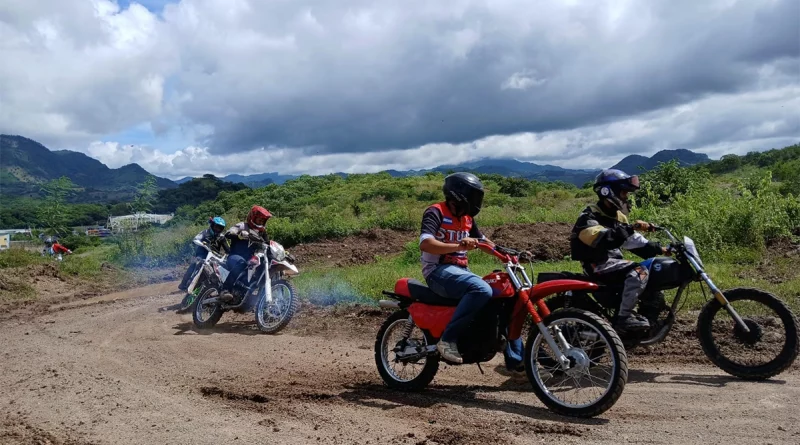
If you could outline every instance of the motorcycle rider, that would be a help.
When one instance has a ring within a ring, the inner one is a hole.
[[[55,242],[54,238],[51,236],[49,236],[44,239],[44,243],[45,245],[43,249],[42,250],[42,256],[50,255],[52,256],[53,255],[53,251],[52,247]]]
[[[623,280],[622,300],[618,314],[614,321],[614,327],[623,330],[646,329],[650,327],[648,320],[642,316],[634,313],[634,308],[648,281],[648,270],[636,262],[624,259],[620,249],[626,249],[643,258],[649,258],[669,252],[657,242],[652,242],[636,231],[644,232],[651,231],[652,227],[649,223],[638,220],[633,224],[629,224],[627,216],[629,212],[629,195],[639,190],[639,178],[616,169],[606,169],[596,176],[593,188],[599,199],[596,205],[589,205],[580,215],[570,234],[571,259],[581,262],[585,273],[600,282],[612,284]]]
[[[265,244],[270,243],[265,228],[268,219],[272,217],[271,213],[262,206],[254,205],[250,210],[245,221],[237,223],[226,232],[225,236],[230,242],[230,253],[227,259],[227,268],[230,272],[223,285],[223,290],[220,300],[228,303],[234,299],[232,292],[234,284],[239,275],[248,267],[255,267],[260,264],[259,259],[255,256],[256,252],[263,249]]]
[[[429,288],[444,298],[460,299],[452,318],[446,327],[437,346],[438,353],[446,360],[456,363],[464,363],[456,345],[458,338],[493,295],[489,284],[468,269],[467,251],[477,248],[479,241],[494,246],[480,231],[473,218],[480,212],[484,195],[484,186],[474,174],[461,172],[449,175],[444,179],[443,190],[445,201],[431,205],[425,211],[422,218],[420,241],[422,271]],[[505,353],[507,368],[517,370],[522,360],[522,339],[509,340]]]
[[[63,254],[69,255],[73,252],[65,246],[55,241],[51,247],[53,255],[56,255],[57,260],[62,261],[63,259]]]
[[[208,219],[208,227],[196,235],[193,240],[202,242],[214,251],[229,253],[229,248],[228,243],[223,233],[226,227],[226,222],[221,216],[216,216]],[[181,291],[187,291],[193,273],[206,257],[207,253],[204,248],[197,246],[195,252],[195,257],[185,273],[181,282],[178,287]]]

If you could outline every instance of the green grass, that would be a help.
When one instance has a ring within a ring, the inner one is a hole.
[[[0,269],[3,269],[13,267],[24,267],[45,262],[46,258],[42,257],[41,253],[18,248],[5,249],[7,250],[0,251]]]

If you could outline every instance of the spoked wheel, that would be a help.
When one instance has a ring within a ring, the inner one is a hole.
[[[385,383],[391,388],[409,391],[422,389],[432,381],[438,370],[439,362],[438,355],[428,355],[426,349],[429,344],[433,344],[434,340],[428,333],[420,330],[410,319],[409,313],[405,310],[401,310],[392,314],[382,325],[378,333],[375,344],[375,360],[380,374]]]
[[[296,289],[292,283],[286,280],[281,279],[272,282],[272,302],[267,302],[266,293],[262,294],[255,309],[256,319],[259,329],[263,332],[272,334],[277,332],[284,328],[290,321],[295,313],[299,305],[299,300]]]
[[[194,310],[194,305],[198,299],[205,289],[203,283],[198,283],[194,289],[191,293],[186,293],[179,305],[179,307],[176,312],[180,314],[187,313]]]
[[[606,321],[591,313],[577,309],[564,309],[552,313],[544,320],[544,324],[569,362],[569,369],[564,371],[541,332],[534,328],[528,336],[525,357],[526,373],[538,398],[551,410],[560,414],[579,417],[592,417],[600,414],[612,407],[621,395],[626,384],[628,373],[626,352],[617,334]]]
[[[196,326],[201,329],[206,329],[215,326],[220,319],[223,313],[220,303],[206,303],[206,300],[219,296],[218,290],[214,287],[209,287],[202,292],[195,303],[195,308],[193,312],[193,321]]]
[[[764,380],[779,374],[791,366],[797,357],[800,346],[798,335],[797,319],[786,304],[773,295],[760,290],[739,288],[724,293],[729,302],[746,324],[749,332],[742,329],[716,299],[709,301],[700,313],[697,326],[700,343],[707,357],[722,370],[737,377],[753,380]]]

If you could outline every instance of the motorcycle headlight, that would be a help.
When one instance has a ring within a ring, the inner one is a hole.
[[[691,238],[685,236],[683,241],[687,252],[698,262],[701,267],[704,267],[698,251],[694,242]]]
[[[276,261],[284,261],[286,257],[286,252],[282,245],[274,241],[270,241],[270,251],[272,259]]]

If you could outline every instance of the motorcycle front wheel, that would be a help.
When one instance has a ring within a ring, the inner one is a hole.
[[[621,396],[628,379],[627,355],[619,336],[605,320],[587,311],[576,309],[563,309],[551,313],[543,322],[569,362],[569,368],[565,372],[539,329],[531,329],[527,340],[525,352],[525,363],[526,373],[536,395],[550,410],[559,414],[576,417],[594,417],[611,408]],[[566,342],[566,350],[559,340],[560,335]]]
[[[201,295],[204,290],[202,285],[198,284],[192,293],[187,292],[179,304],[179,307],[176,312],[179,314],[189,313],[194,311],[195,303],[197,302],[199,295]]]
[[[287,280],[281,279],[272,281],[272,303],[267,302],[266,296],[266,292],[262,292],[255,309],[256,321],[260,331],[270,334],[276,333],[283,329],[291,320],[298,308],[299,304],[299,299],[297,291],[293,283]]]
[[[217,324],[223,313],[220,303],[205,303],[206,300],[219,296],[218,288],[210,287],[204,290],[197,299],[195,303],[195,308],[193,312],[193,324],[200,329],[206,329],[211,328]]]
[[[739,288],[724,292],[725,297],[743,320],[749,332],[740,328],[736,322],[716,299],[710,300],[703,308],[699,316],[697,324],[698,337],[702,348],[708,358],[722,370],[734,376],[749,380],[764,380],[779,374],[790,367],[797,357],[800,350],[800,339],[798,335],[797,319],[786,304],[770,293],[755,289]]]

